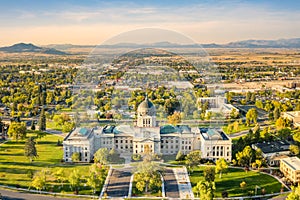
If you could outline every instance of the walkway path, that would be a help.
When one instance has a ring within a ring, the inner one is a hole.
[[[179,194],[181,199],[193,199],[194,197],[194,196],[191,185],[190,181],[186,167],[179,167],[177,168],[173,168],[174,173],[176,178],[179,190]]]
[[[180,198],[178,185],[174,172],[172,168],[165,168],[163,175],[163,177],[165,185],[165,193],[166,197],[171,198]]]

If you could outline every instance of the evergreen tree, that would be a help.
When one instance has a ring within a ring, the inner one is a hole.
[[[34,121],[32,119],[31,124],[31,130],[35,130],[36,129]]]
[[[39,130],[42,131],[46,130],[46,119],[45,112],[44,108],[43,108],[40,114],[39,125]]]
[[[31,138],[28,138],[25,144],[24,150],[25,152],[24,151],[25,156],[29,158],[31,163],[33,159],[34,158],[38,157],[37,151],[35,145],[36,144],[33,137],[29,137]]]
[[[183,160],[184,156],[182,152],[179,150],[176,156],[176,160],[179,161]]]

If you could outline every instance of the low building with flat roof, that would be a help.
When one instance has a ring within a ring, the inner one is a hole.
[[[300,159],[297,157],[287,157],[289,158],[284,158],[280,160],[280,170],[288,180],[295,184],[300,182]]]
[[[298,127],[300,127],[300,111],[292,111],[288,112],[284,112],[282,113],[282,117],[287,119],[291,121],[292,121],[293,125],[293,126]]]
[[[275,141],[273,142],[267,142],[252,144],[252,148],[256,150],[259,149],[263,152],[262,153],[263,158],[265,158],[270,166],[278,166],[280,161],[280,160],[276,159],[279,157],[286,156],[290,154],[290,152],[289,148],[290,144],[288,142],[284,141]]]
[[[230,138],[220,129],[200,128],[199,127],[200,135],[198,139],[202,142],[201,143],[200,145],[201,149],[202,157],[207,159],[214,160],[214,161],[220,158],[223,158],[228,161],[231,161],[232,157],[232,142]]]

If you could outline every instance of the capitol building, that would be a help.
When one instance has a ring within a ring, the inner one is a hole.
[[[231,161],[232,155],[232,141],[221,129],[213,128],[208,128],[190,127],[186,125],[170,125],[158,126],[156,119],[156,109],[152,102],[146,97],[144,101],[138,106],[137,113],[137,121],[135,126],[129,125],[116,125],[118,126],[109,125],[102,127],[87,128],[85,127],[78,127],[71,131],[66,137],[63,142],[63,151],[64,149],[63,160],[66,162],[72,162],[72,154],[76,152],[80,153],[80,162],[90,162],[93,158],[94,153],[100,148],[115,149],[118,153],[127,155],[136,154],[143,154],[145,150],[161,155],[176,155],[179,150],[185,155],[194,150],[201,150],[202,158],[214,160],[221,158],[225,158],[227,161]]]

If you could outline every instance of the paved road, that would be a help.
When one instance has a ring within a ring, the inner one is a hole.
[[[130,180],[132,174],[130,171],[130,169],[122,168],[124,169],[112,169],[112,173],[107,186],[106,192],[108,197],[123,197],[128,196]]]
[[[172,169],[166,168],[163,174],[163,176],[165,187],[165,191],[166,197],[173,198],[180,198],[179,192],[178,185],[175,175]]]
[[[0,193],[2,194],[2,199],[5,200],[64,200],[75,199],[73,198],[65,198],[49,196],[36,194],[25,193],[17,191],[6,190],[0,189]]]

